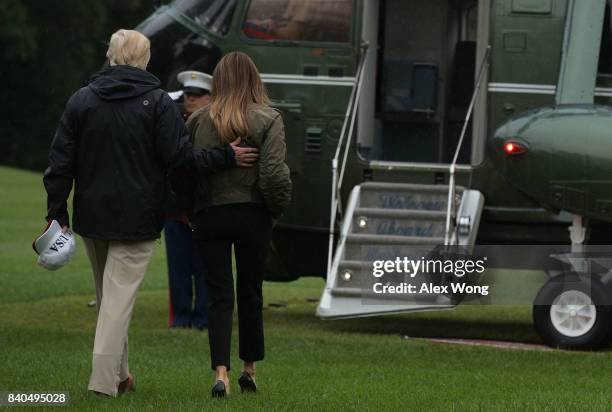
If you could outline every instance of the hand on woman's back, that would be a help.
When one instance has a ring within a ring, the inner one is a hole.
[[[259,157],[258,150],[257,148],[244,147],[240,147],[241,139],[239,138],[230,143],[230,145],[234,151],[236,160],[236,165],[239,167],[252,167]]]

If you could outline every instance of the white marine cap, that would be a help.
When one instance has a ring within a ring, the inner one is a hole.
[[[75,239],[71,231],[66,231],[64,234],[60,225],[56,220],[52,220],[42,234],[34,240],[32,246],[35,252],[39,255],[37,263],[41,266],[49,270],[56,270],[66,264],[71,259],[74,254],[76,247]]]
[[[212,88],[212,76],[198,71],[183,71],[178,74],[177,77],[178,82],[182,84],[182,90],[187,93],[202,94],[205,92],[210,92]]]

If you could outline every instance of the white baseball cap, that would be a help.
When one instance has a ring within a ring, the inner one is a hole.
[[[72,232],[68,230],[63,234],[61,226],[55,219],[49,222],[43,233],[33,241],[32,247],[39,256],[37,262],[41,266],[49,270],[56,270],[65,265],[73,257],[76,247],[76,243]]]

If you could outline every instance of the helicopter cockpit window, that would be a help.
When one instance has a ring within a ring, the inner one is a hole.
[[[176,9],[207,29],[220,35],[225,35],[228,31],[236,4],[236,0],[177,0],[171,5]]]
[[[333,1],[317,0],[253,0],[249,8],[243,31],[248,37],[266,40],[305,41],[324,42],[338,42],[345,43],[350,40],[350,34],[351,18],[353,10],[353,0],[337,0]]]

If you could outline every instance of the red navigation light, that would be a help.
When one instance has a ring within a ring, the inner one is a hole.
[[[522,144],[515,141],[506,141],[503,146],[503,148],[504,152],[508,155],[516,155],[523,154],[527,152],[527,150],[526,146]]]

